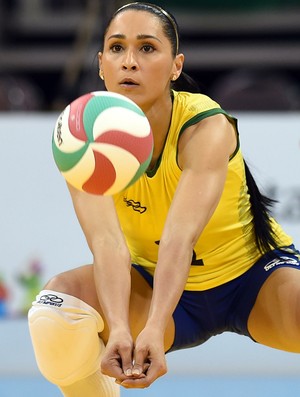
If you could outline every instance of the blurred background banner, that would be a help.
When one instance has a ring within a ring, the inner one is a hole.
[[[300,0],[255,0],[246,2],[237,0],[159,0],[152,3],[165,7],[176,16],[180,28],[181,50],[186,54],[185,71],[197,81],[202,91],[220,101],[225,109],[240,110],[284,110],[291,111],[300,109]],[[103,48],[101,38],[108,20],[115,9],[128,1],[121,0],[0,0],[0,110],[59,110],[78,96],[86,92],[103,88],[102,84],[98,76],[97,53]]]

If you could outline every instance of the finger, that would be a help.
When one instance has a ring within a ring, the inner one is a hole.
[[[135,350],[134,359],[132,370],[132,375],[136,377],[138,377],[145,372],[145,369],[148,368],[149,364],[148,355],[149,353],[147,349],[144,349],[140,350]]]
[[[121,378],[117,379],[115,379],[115,383],[116,383],[122,386],[127,387],[132,387],[132,388],[136,387],[134,382],[135,382],[136,378],[137,379],[139,378],[130,377],[126,377],[124,374]],[[145,377],[145,374],[141,374],[140,377],[141,378]],[[129,386],[127,386],[127,381],[129,382]]]
[[[123,375],[123,371],[121,365],[121,360],[119,354],[115,353],[111,354],[105,354],[102,359],[101,362],[101,372],[105,375],[107,375],[116,378],[120,378],[121,375]]]
[[[156,363],[156,364],[152,362],[149,366],[149,364],[146,365],[147,369],[144,373],[140,374],[139,377],[136,377],[128,378],[119,383],[121,385],[126,388],[136,388],[143,389],[149,387],[155,380],[161,376],[163,376],[167,371],[166,365],[163,363]]]
[[[133,361],[133,357],[132,348],[126,348],[128,349],[123,349],[121,353],[120,351],[121,360],[121,364],[122,368],[124,374],[129,377],[132,376]]]
[[[148,381],[149,385],[153,383],[156,379],[166,374],[167,372],[167,367],[165,362],[163,361],[152,361],[146,373],[147,383]]]
[[[113,352],[108,350],[102,359],[101,366],[101,370],[103,374],[119,379],[125,379],[126,376],[131,376],[132,362],[132,350],[131,345],[127,347],[118,348]]]
[[[149,387],[151,383],[147,380],[145,375],[143,374],[138,378],[132,378],[134,377],[128,378],[119,383],[122,387],[129,389],[143,389]]]
[[[122,369],[118,361],[112,362],[114,361],[109,360],[108,362],[106,361],[102,361],[101,366],[101,372],[105,375],[107,375],[114,378],[120,378],[125,375],[124,374]]]

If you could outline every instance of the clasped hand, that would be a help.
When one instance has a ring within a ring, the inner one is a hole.
[[[138,336],[134,344],[131,335],[127,332],[111,332],[101,364],[102,373],[111,377],[115,378],[117,383],[127,388],[144,388],[148,387],[159,377],[165,374],[167,370],[165,355],[164,350],[163,335],[155,330],[145,328]]]

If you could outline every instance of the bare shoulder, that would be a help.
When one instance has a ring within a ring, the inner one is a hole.
[[[224,114],[218,114],[208,117],[193,125],[188,127],[181,135],[178,145],[178,163],[182,169],[188,158],[192,158],[202,156],[203,158],[207,157],[216,156],[225,157],[229,158],[231,154],[235,151],[237,143],[237,133],[234,126]]]
[[[222,139],[222,137],[227,138],[228,136],[234,138],[236,137],[236,131],[234,126],[224,114],[217,114],[206,118],[202,120],[197,123],[190,126],[184,131],[180,139],[180,143],[194,138],[198,138],[201,136],[205,136],[205,139]]]

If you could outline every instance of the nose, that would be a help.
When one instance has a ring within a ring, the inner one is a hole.
[[[122,69],[125,70],[134,70],[134,71],[138,69],[138,64],[135,56],[133,52],[134,51],[127,51],[125,54],[122,64]]]

